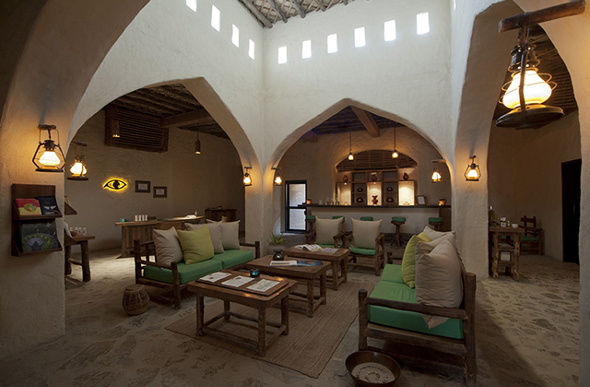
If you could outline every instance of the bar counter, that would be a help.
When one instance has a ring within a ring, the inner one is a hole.
[[[352,231],[352,223],[351,218],[360,219],[361,216],[371,216],[376,220],[383,220],[381,228],[381,232],[386,233],[394,233],[395,227],[391,223],[392,217],[406,217],[406,222],[402,227],[402,233],[419,234],[428,224],[428,218],[433,217],[439,217],[443,218],[442,230],[450,230],[451,226],[451,205],[416,205],[412,206],[394,205],[321,205],[311,204],[299,206],[306,209],[306,215],[315,215],[320,218],[331,218],[335,215],[341,215],[345,217],[345,227],[346,231]]]

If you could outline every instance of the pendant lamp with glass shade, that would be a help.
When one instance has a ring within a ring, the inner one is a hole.
[[[349,130],[349,151],[348,160],[352,161],[353,159],[354,161],[354,156],[352,152],[351,145],[351,130]]]
[[[82,142],[74,140],[71,142],[77,146],[77,147],[75,160],[70,169],[71,175],[66,178],[72,180],[82,180],[80,181],[88,180],[88,177],[86,176],[87,170],[84,155],[80,153],[80,146],[87,146],[87,143]]]
[[[32,161],[36,167],[36,171],[43,172],[63,172],[63,168],[65,164],[65,158],[59,143],[59,133],[56,129],[56,125],[48,125],[44,124],[38,126],[39,132],[39,143],[34,155]],[[55,131],[58,136],[58,142],[56,143],[51,137],[51,131]],[[41,133],[46,130],[48,133],[48,138],[42,141],[41,138]]]

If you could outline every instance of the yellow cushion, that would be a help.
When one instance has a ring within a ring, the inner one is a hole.
[[[214,250],[208,227],[204,227],[199,229],[189,231],[177,230],[178,236],[183,252],[184,260],[187,265],[207,260],[214,256]]]
[[[415,286],[416,260],[415,261],[416,250],[416,246],[418,242],[429,242],[432,240],[423,232],[419,234],[412,236],[407,244],[403,257],[402,262],[402,277],[404,281],[410,288],[414,288]]]

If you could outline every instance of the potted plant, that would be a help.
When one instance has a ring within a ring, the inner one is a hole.
[[[284,245],[285,241],[284,234],[282,233],[278,233],[276,234],[273,232],[270,233],[269,245],[267,249],[267,253],[268,255],[272,255],[276,252],[278,251],[282,251],[285,247]]]

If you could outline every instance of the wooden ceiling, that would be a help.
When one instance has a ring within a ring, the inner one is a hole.
[[[282,21],[286,23],[289,18],[294,17],[299,17],[304,18],[308,13],[320,11],[323,12],[338,4],[348,5],[349,0],[238,0],[253,16],[263,27],[270,28],[278,21]]]

